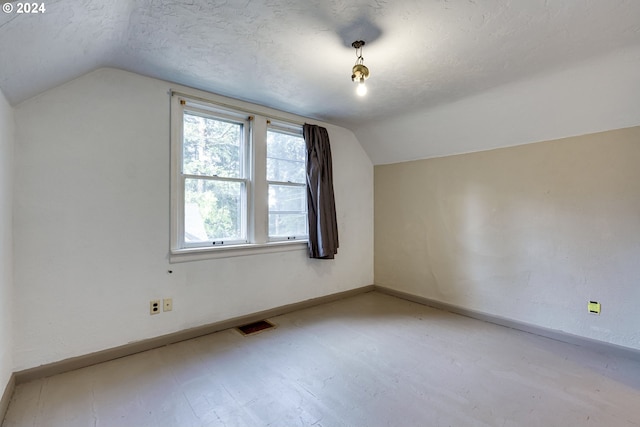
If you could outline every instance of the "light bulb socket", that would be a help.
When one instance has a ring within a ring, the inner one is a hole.
[[[362,80],[362,81],[366,80],[369,76],[369,71],[367,67],[362,64],[356,64],[352,69],[352,81],[358,81]]]

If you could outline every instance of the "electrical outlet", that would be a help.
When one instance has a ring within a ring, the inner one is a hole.
[[[161,312],[160,309],[160,304],[161,304],[160,300],[151,300],[150,303],[150,313],[151,315],[158,314]]]
[[[163,300],[163,311],[168,312],[168,311],[172,311],[172,298],[166,298],[164,299]]]

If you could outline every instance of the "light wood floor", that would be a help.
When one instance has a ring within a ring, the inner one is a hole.
[[[637,361],[602,355],[582,348],[430,308],[375,292],[269,319],[279,327],[245,338],[233,329],[45,379],[18,385],[3,426],[326,426],[597,426],[601,427],[640,426],[640,367]]]

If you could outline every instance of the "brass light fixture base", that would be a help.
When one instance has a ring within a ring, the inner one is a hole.
[[[352,81],[356,81],[360,82],[366,80],[369,76],[369,71],[367,67],[362,64],[356,64],[352,69]]]

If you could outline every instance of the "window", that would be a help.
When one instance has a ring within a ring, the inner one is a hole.
[[[171,248],[172,254],[199,251],[211,251],[220,252],[220,248],[237,249],[278,245],[292,241],[306,241],[308,234],[306,192],[306,149],[301,125],[278,120],[270,120],[260,115],[251,116],[245,112],[174,94],[172,98],[172,227]]]
[[[267,134],[267,174],[269,201],[269,240],[276,240],[306,238],[308,234],[306,191],[306,148],[300,126],[294,128],[285,124],[269,123]]]
[[[183,241],[185,247],[221,244],[247,243],[247,190],[249,183],[247,154],[249,119],[242,119],[220,113],[216,114],[192,107],[185,107],[183,113],[182,171],[181,175],[184,202]]]

